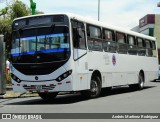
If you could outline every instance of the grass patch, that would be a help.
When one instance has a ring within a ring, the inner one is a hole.
[[[6,74],[6,84],[11,84],[11,73],[7,73],[9,74]]]

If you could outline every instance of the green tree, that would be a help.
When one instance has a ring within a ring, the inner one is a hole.
[[[0,16],[3,15],[7,14],[8,10],[8,7],[3,8],[0,12]]]
[[[25,16],[29,15],[29,10],[28,12],[29,8],[25,5],[27,4],[25,4],[21,1],[17,0],[8,8],[10,8],[10,12],[9,12],[11,20],[15,19],[16,18]]]
[[[9,43],[11,39],[11,32],[12,34],[11,29],[11,23],[12,23],[11,19],[7,18],[2,18],[4,19],[0,18],[0,34],[3,34],[4,35],[4,39],[6,43],[6,49],[9,49],[10,46]],[[8,51],[7,52],[8,54]]]

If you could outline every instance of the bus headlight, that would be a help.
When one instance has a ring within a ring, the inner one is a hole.
[[[21,81],[19,78],[12,73],[11,74],[11,78],[17,82],[20,83]]]
[[[70,75],[72,74],[72,70],[70,70],[66,72],[61,75],[55,79],[58,83],[59,82],[66,78]]]

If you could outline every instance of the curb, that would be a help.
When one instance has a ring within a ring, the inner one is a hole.
[[[39,96],[38,93],[24,92],[14,92],[11,85],[7,84],[6,87],[6,93],[4,95],[0,95],[0,99],[5,99],[18,98],[31,97],[38,97]],[[59,92],[59,95],[70,94],[70,92]]]
[[[39,97],[38,93],[24,92],[23,93],[21,92],[7,91],[6,94],[2,95],[0,95],[0,99],[5,99],[18,98],[32,97]],[[72,93],[68,92],[59,92],[58,96],[59,95],[63,95],[70,94],[75,94],[78,92],[73,93],[75,92]]]
[[[6,94],[2,95],[0,95],[0,99],[4,99],[17,98],[31,97],[36,97],[39,95],[36,93],[31,93],[29,92],[23,93],[11,91],[7,91]]]
[[[35,97],[40,96],[36,93],[24,92],[23,93],[21,92],[14,92],[11,85],[10,84],[6,84],[6,93],[4,95],[0,95],[0,99],[4,99],[17,98],[31,97]]]

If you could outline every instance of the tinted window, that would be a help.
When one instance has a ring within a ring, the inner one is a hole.
[[[114,36],[114,32],[111,30],[105,30],[107,29],[104,30],[103,39],[105,39],[107,41],[115,41]]]
[[[151,44],[149,40],[145,40],[146,49],[147,48],[151,48]]]
[[[116,44],[114,35],[114,31],[105,29],[103,31],[103,47],[104,51],[109,52],[116,52]]]
[[[139,38],[137,38],[137,41],[138,47],[144,47],[143,43],[143,39]]]
[[[101,31],[99,27],[97,27],[89,25],[88,27],[87,25],[87,31],[88,29],[87,34],[88,36],[92,38],[101,38]]]
[[[154,41],[152,41],[152,49],[156,50],[156,45]]]
[[[154,54],[153,53],[151,47],[152,47],[151,42],[150,40],[145,40],[146,51],[146,55],[150,57]]]
[[[74,48],[82,49],[86,49],[86,44],[85,35],[85,31],[84,24],[80,22],[76,21],[73,21],[72,19],[72,36]]]
[[[135,37],[133,36],[128,36],[128,44],[131,45],[136,45],[135,41]]]
[[[156,57],[157,56],[156,45],[156,44],[153,40],[152,43],[152,49],[153,55],[151,56]]]
[[[120,43],[125,43],[125,34],[117,32],[116,34],[117,42]]]
[[[138,51],[138,55],[141,56],[145,56],[146,54],[146,50],[144,46],[144,43],[142,38],[137,38]]]
[[[135,38],[134,36],[128,35],[127,39],[128,41],[127,40],[128,44],[128,54],[133,55],[137,55],[137,48]]]
[[[102,42],[101,35],[101,31],[100,27],[93,26],[91,25],[87,25],[87,32],[88,46],[89,50],[102,51]]]
[[[126,41],[126,37],[124,33],[117,32],[116,34],[116,38],[118,43],[117,45],[117,49],[118,53],[125,54],[127,53],[127,46]]]

